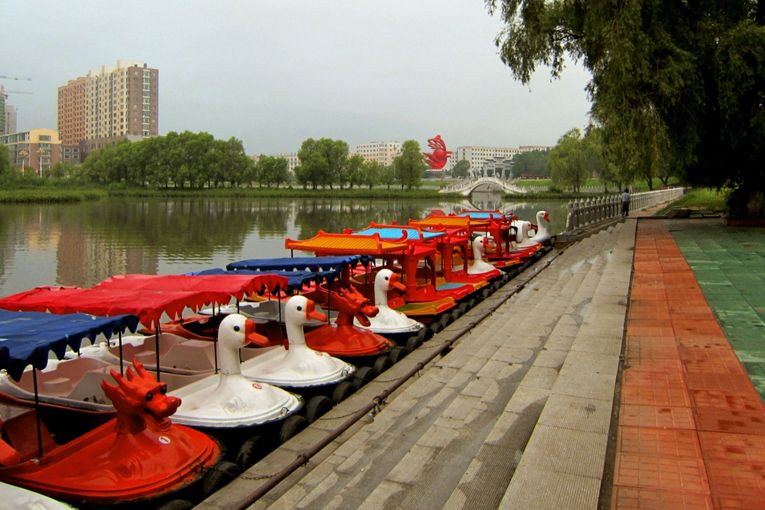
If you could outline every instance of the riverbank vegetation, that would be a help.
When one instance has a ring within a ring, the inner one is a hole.
[[[655,213],[659,216],[666,215],[671,209],[689,209],[693,211],[705,211],[717,213],[723,213],[726,209],[726,202],[728,198],[728,192],[707,188],[699,188],[688,191],[680,198]]]
[[[732,190],[727,201],[731,217],[765,217],[765,117],[762,106],[765,95],[765,3],[752,0],[714,0],[702,3],[674,2],[614,2],[595,0],[588,2],[543,2],[527,0],[487,0],[488,11],[499,14],[505,24],[496,39],[500,57],[519,81],[528,85],[538,66],[550,66],[552,77],[560,77],[570,59],[580,62],[593,74],[587,89],[592,101],[591,125],[584,134],[570,131],[559,141],[561,167],[580,167],[586,155],[569,147],[585,149],[590,138],[598,156],[598,173],[607,181],[611,172],[624,183],[675,175],[690,186]],[[550,167],[556,154],[550,153]]]

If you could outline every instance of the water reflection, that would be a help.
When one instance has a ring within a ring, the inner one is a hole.
[[[288,256],[283,244],[286,237],[299,239],[311,237],[319,230],[337,232],[347,228],[360,229],[372,221],[405,223],[412,218],[421,218],[434,208],[449,212],[471,208],[512,210],[525,219],[533,219],[537,209],[550,210],[553,232],[559,232],[565,223],[565,202],[503,202],[500,195],[474,194],[470,201],[436,202],[428,200],[270,199],[194,199],[148,200],[113,199],[80,204],[22,205],[0,205],[0,296],[39,285],[57,284],[85,286],[94,284],[114,274],[131,273],[176,273],[212,267],[222,267],[229,262],[243,258]]]

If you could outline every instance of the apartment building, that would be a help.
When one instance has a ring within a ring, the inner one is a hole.
[[[353,154],[361,155],[365,161],[376,161],[385,166],[392,165],[395,158],[401,154],[402,147],[402,143],[394,141],[382,142],[375,141],[357,145]]]
[[[47,176],[48,171],[61,160],[61,143],[58,132],[54,130],[41,128],[4,135],[0,135],[0,143],[6,146],[8,150],[9,162],[18,168],[32,168],[38,176]]]
[[[115,66],[104,66],[88,72],[86,76],[70,80],[58,89],[58,126],[63,147],[77,147],[83,159],[91,150],[126,139],[137,139],[158,134],[158,69],[148,67],[146,63],[118,60]]]

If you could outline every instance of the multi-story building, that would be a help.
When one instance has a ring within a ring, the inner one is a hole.
[[[470,164],[470,172],[474,175],[488,175],[506,178],[510,176],[511,161],[514,156],[521,153],[537,150],[549,150],[550,147],[538,145],[530,146],[510,147],[464,146],[457,147],[454,154],[449,160],[444,170],[450,172],[454,167],[458,161],[467,160]]]
[[[387,142],[370,142],[357,145],[354,153],[362,156],[365,161],[376,161],[385,166],[392,165],[395,158],[401,154],[402,147],[402,143],[393,141]]]
[[[14,166],[22,169],[27,168],[32,168],[38,176],[47,176],[48,171],[61,160],[61,142],[57,131],[49,129],[33,129],[29,131],[0,135],[0,144],[7,145],[9,160]]]
[[[6,134],[15,133],[17,130],[17,109],[13,106],[5,102],[4,123],[4,128],[0,130],[0,134]]]
[[[137,139],[158,134],[158,69],[148,67],[146,63],[118,60],[116,66],[103,66],[96,70],[89,71],[87,75],[70,81],[58,89],[58,125],[64,147],[78,147],[81,157],[85,157],[88,152],[107,144],[112,144],[124,139]]]

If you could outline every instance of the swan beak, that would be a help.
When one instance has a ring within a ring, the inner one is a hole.
[[[392,273],[389,282],[389,288],[394,289],[401,291],[406,291],[406,287],[399,281],[399,277],[397,273]]]
[[[323,322],[327,320],[325,315],[315,310],[315,304],[312,300],[308,300],[306,310],[306,319],[314,319]]]
[[[545,212],[543,218],[544,220],[548,222],[550,221],[549,218],[549,213],[547,212]]]
[[[245,345],[253,344],[261,346],[266,346],[270,345],[269,339],[262,335],[261,335],[256,332],[256,323],[248,318],[245,322]]]

